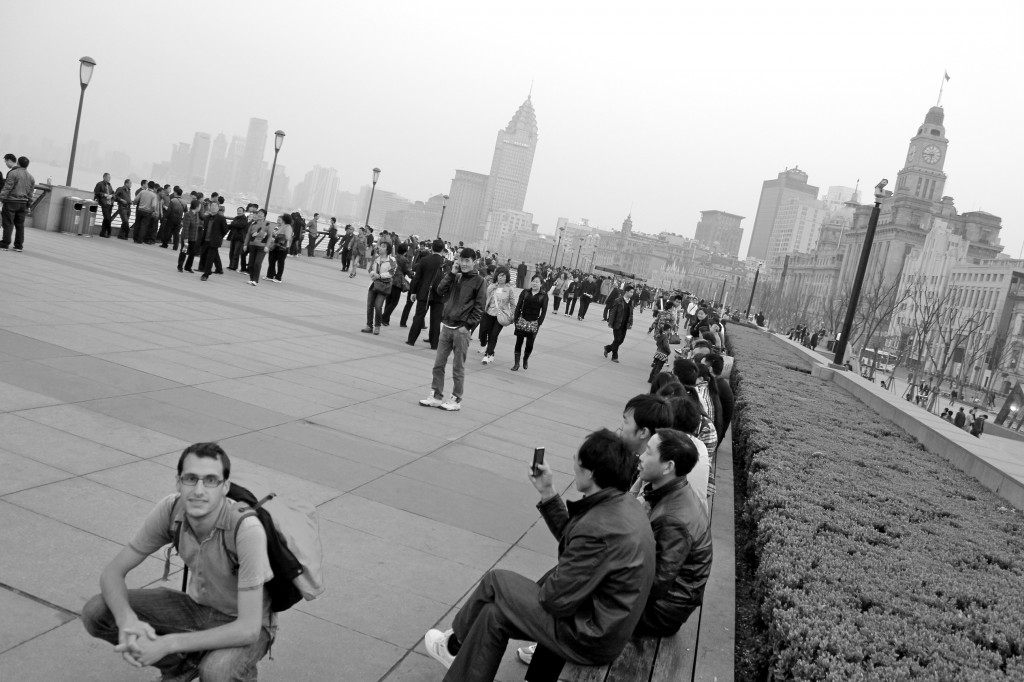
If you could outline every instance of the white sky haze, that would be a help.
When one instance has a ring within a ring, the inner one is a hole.
[[[532,87],[540,135],[526,205],[543,232],[552,232],[558,216],[616,229],[632,207],[635,230],[693,235],[700,210],[717,209],[746,216],[741,257],[745,254],[762,181],[795,164],[809,173],[812,185],[853,185],[860,178],[863,201],[882,176],[894,182],[910,139],[935,101],[944,69],[952,76],[942,100],[949,146],[946,189],[961,212],[982,209],[1003,217],[1003,251],[1017,257],[1024,239],[1024,210],[1020,198],[1024,88],[1024,3],[1016,1],[902,1],[879,5],[826,2],[603,2],[417,0],[242,2],[180,0],[165,6],[111,1],[94,7],[68,0],[4,3],[5,46],[1,93],[9,95],[0,106],[0,131],[70,141],[78,98],[78,58],[87,54],[99,63],[86,94],[80,143],[95,138],[104,150],[123,150],[144,167],[170,158],[171,144],[191,141],[194,131],[244,135],[250,116],[288,133],[279,159],[295,185],[314,164],[338,168],[342,190],[359,191],[375,165],[383,170],[378,187],[418,201],[447,190],[456,168],[488,173],[496,130],[505,126]],[[76,186],[92,183],[76,171]]]

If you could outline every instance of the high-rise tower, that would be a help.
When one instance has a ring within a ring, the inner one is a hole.
[[[249,193],[257,190],[268,137],[268,121],[263,119],[251,118],[249,124],[245,144],[244,154],[238,178],[239,190]]]
[[[769,258],[776,220],[779,216],[780,208],[795,202],[806,205],[817,200],[819,188],[808,184],[808,174],[797,167],[779,173],[777,179],[764,181],[748,248],[747,258],[762,260]]]

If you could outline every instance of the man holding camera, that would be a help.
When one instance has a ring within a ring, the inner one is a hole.
[[[538,508],[559,545],[558,564],[537,583],[509,570],[490,570],[462,608],[447,633],[433,628],[425,634],[424,643],[429,655],[449,669],[445,682],[489,682],[494,679],[509,639],[532,639],[566,660],[587,666],[608,663],[620,654],[641,617],[654,579],[655,545],[651,527],[640,504],[627,492],[636,461],[620,438],[606,428],[588,435],[574,459],[575,485],[584,498],[565,503],[554,489],[550,465],[541,463],[530,471],[530,479],[542,497]]]

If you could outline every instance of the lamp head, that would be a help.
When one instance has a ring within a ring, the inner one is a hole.
[[[379,176],[381,172],[381,169],[375,167],[374,169],[373,167],[373,182],[374,186],[377,183]]]
[[[80,82],[82,87],[85,88],[90,82],[96,62],[90,57],[85,56],[80,59]]]
[[[880,202],[885,196],[884,189],[888,183],[888,179],[882,179],[875,187],[874,194],[876,202]]]
[[[443,199],[443,205],[446,205],[448,198],[449,200],[449,195],[445,194],[442,195]]]
[[[275,152],[279,152],[283,144],[283,140],[285,136],[284,131],[278,129],[275,133],[275,140],[274,144]]]

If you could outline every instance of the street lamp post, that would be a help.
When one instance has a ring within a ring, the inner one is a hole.
[[[369,228],[370,215],[372,207],[372,203],[376,185],[378,181],[381,170],[375,167],[373,170],[372,186],[368,204],[367,217],[366,216],[365,226]]]
[[[449,195],[443,194],[443,200],[442,209],[437,232],[437,238],[439,239],[440,237],[446,205]]]
[[[278,129],[275,133],[274,151],[275,151],[268,187],[266,202],[264,208],[268,213],[270,209],[271,192],[274,176],[276,169],[276,163],[279,152],[283,144],[285,133]]]
[[[745,315],[748,320],[749,318],[750,312],[755,293],[759,275],[760,268],[760,264],[758,264],[757,269],[755,273],[755,278],[753,283],[752,288]]]
[[[574,269],[578,269],[580,261],[580,255],[582,250],[583,244],[581,243],[578,249],[578,251],[574,267]]]
[[[85,56],[80,59],[80,83],[81,87],[80,98],[77,113],[70,158],[66,185],[71,186],[75,162],[80,123],[84,99],[84,93],[91,79],[96,62],[90,57]]]
[[[886,179],[882,179],[876,186],[874,191],[875,201],[869,220],[854,282],[842,331],[842,335],[835,348],[834,365],[842,365],[850,336],[861,290],[880,213],[880,205],[885,196],[884,189],[888,182]]]
[[[565,225],[559,226],[559,238],[556,246],[555,253],[555,260],[559,257],[560,246],[565,229]],[[553,266],[558,267],[557,262]]]

